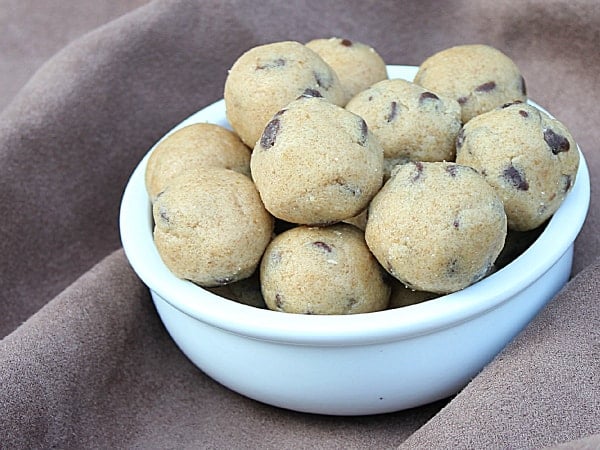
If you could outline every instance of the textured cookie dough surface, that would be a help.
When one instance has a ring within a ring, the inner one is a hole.
[[[409,162],[397,166],[387,182],[371,203],[365,233],[366,242],[373,253],[385,269],[393,276],[412,289],[438,293],[448,293],[460,290],[481,279],[490,271],[495,260],[503,247],[507,231],[506,218],[501,200],[489,184],[472,168],[446,162]]]
[[[345,92],[335,71],[317,54],[301,43],[293,41],[283,41],[254,47],[239,57],[232,66],[226,79],[224,90],[224,98],[227,120],[246,145],[253,148],[266,125],[275,113],[289,103],[305,93],[325,98],[334,104],[343,106],[347,100]]]
[[[499,50],[491,46],[476,44],[478,45],[463,45],[447,48],[431,56],[422,62],[415,77],[414,82],[439,94],[451,97],[457,100],[461,106],[462,122],[467,123],[472,117],[491,110],[503,104],[517,100],[526,101],[526,87],[524,79],[518,67],[509,57]]]
[[[514,103],[483,114],[473,119],[463,127],[457,140],[457,163],[471,166],[481,173],[504,202],[509,228],[521,231],[530,230],[541,225],[556,211],[572,187],[575,180],[579,162],[579,153],[574,139],[562,123],[534,107],[524,103]]]
[[[336,37],[310,40],[306,46],[316,52],[327,63],[332,67],[337,74],[346,93],[348,100],[358,93],[376,83],[388,78],[386,64],[380,55],[371,47],[363,43]]]
[[[264,208],[254,184],[247,176],[228,169],[215,168],[211,170],[189,170],[174,178],[153,203],[153,215],[155,223],[154,238],[157,249],[164,263],[176,276],[206,287],[223,285],[249,277],[257,268],[265,248],[271,240],[273,228],[273,219]]]
[[[384,156],[389,167],[406,160],[417,160],[431,162],[435,161],[454,160],[455,154],[455,141],[462,124],[460,106],[456,100],[433,93],[416,84],[400,79],[393,79],[379,82],[359,93],[346,104],[346,109],[364,118],[369,128],[384,149]]]
[[[321,98],[311,97],[301,97],[276,114],[266,127],[251,156],[251,168],[252,176],[267,210],[277,218],[293,223],[315,225],[329,224],[356,216],[365,208],[381,186],[383,178],[383,149],[373,136],[362,118]]]
[[[362,231],[350,224],[338,224],[327,227],[312,227],[300,226],[289,230],[277,236],[268,247],[261,262],[260,273],[263,296],[269,309],[290,313],[309,314],[352,314],[384,310],[388,305],[390,290],[384,279],[386,275],[367,247]]]
[[[202,167],[219,167],[233,170],[246,175],[250,177],[250,149],[239,138],[235,133],[219,125],[208,123],[197,123],[182,128],[169,135],[157,144],[150,156],[147,163],[145,175],[146,188],[151,199],[153,199],[160,193],[173,177],[184,171]]]

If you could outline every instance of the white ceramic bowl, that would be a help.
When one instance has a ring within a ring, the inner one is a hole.
[[[570,275],[574,241],[581,228],[588,210],[590,190],[589,176],[583,154],[574,187],[537,240],[512,263],[485,279],[461,291],[412,306],[372,313],[342,316],[296,315],[261,309],[224,299],[189,282],[176,278],[162,262],[153,242],[151,206],[144,185],[147,154],[133,173],[123,195],[120,217],[122,245],[132,267],[149,288],[158,313],[170,335],[186,356],[206,374],[234,391],[268,404],[299,411],[337,415],[362,415],[397,411],[445,398],[459,391],[512,339],[565,284]],[[194,122],[212,122],[227,126],[223,102],[219,101],[185,120],[176,129]],[[388,66],[390,77],[413,80],[416,67]]]

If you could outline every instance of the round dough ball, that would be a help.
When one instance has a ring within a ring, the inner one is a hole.
[[[365,122],[362,118],[321,98],[311,97],[301,97],[276,114],[266,127],[251,156],[251,172],[264,204],[269,212],[279,219],[298,224],[318,225],[329,224],[350,218],[361,212],[380,188],[383,180],[383,149],[369,131]]]
[[[407,160],[432,161],[454,161],[455,153],[455,141],[462,124],[460,106],[456,100],[433,93],[416,84],[400,79],[380,81],[358,94],[346,105],[346,109],[364,118],[369,128],[383,147],[387,165],[391,166]]]
[[[319,54],[324,61],[331,66],[337,74],[346,93],[348,100],[361,91],[380,81],[388,78],[386,64],[380,55],[371,47],[363,43],[335,37],[310,40],[306,46]]]
[[[232,66],[226,79],[224,90],[224,99],[227,118],[232,127],[249,147],[254,147],[264,128],[274,114],[290,102],[304,94],[320,96],[337,105],[345,105],[346,95],[338,77],[331,67],[327,64],[312,50],[298,42],[292,41],[283,41],[254,47],[239,57]]]
[[[230,169],[250,177],[250,150],[239,138],[235,133],[219,125],[208,123],[197,123],[182,128],[167,136],[155,146],[148,160],[145,175],[146,188],[152,201],[161,192],[171,179],[183,171],[201,167],[218,167]]]
[[[517,100],[526,101],[526,87],[524,79],[517,65],[505,54],[496,48],[485,45],[460,45],[440,51],[429,57],[421,64],[415,77],[414,82],[436,93],[456,99],[461,106],[463,123],[467,123],[471,118],[500,106],[505,103]]]
[[[393,276],[412,289],[438,293],[448,293],[460,290],[481,279],[487,274],[503,247],[507,231],[506,218],[502,203],[490,185],[472,168],[448,162],[410,162],[397,166],[386,184],[371,202],[365,234],[367,244],[384,268]]]
[[[391,290],[384,280],[384,272],[366,246],[363,233],[357,228],[348,224],[338,224],[327,227],[312,227],[300,226],[289,230],[277,236],[268,247],[261,262],[260,273],[263,296],[269,309],[290,313],[309,314],[347,314],[362,313],[382,310],[387,307]]]
[[[264,208],[254,184],[247,176],[228,169],[215,168],[209,171],[200,169],[185,171],[173,179],[156,199],[153,205],[153,215],[155,223],[154,238],[157,249],[164,263],[176,276],[206,287],[223,285],[249,277],[257,267],[264,251],[272,237],[273,219]]]
[[[481,115],[473,119],[463,127],[457,139],[457,163],[471,166],[481,173],[503,201],[508,219],[508,225],[511,230],[525,231],[538,227],[543,223],[557,210],[574,183],[579,163],[579,153],[574,139],[562,123],[534,107],[524,103],[513,103]]]

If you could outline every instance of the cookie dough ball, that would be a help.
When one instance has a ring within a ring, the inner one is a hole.
[[[363,233],[357,228],[348,224],[338,224],[327,227],[313,227],[299,226],[277,236],[268,247],[261,262],[260,273],[263,296],[269,309],[290,313],[309,314],[347,314],[362,313],[382,310],[387,307],[391,290],[384,280],[384,272],[366,246]]]
[[[438,293],[448,293],[460,290],[481,279],[487,274],[503,247],[507,230],[506,217],[501,200],[484,178],[471,168],[447,162],[411,162],[396,166],[391,177],[371,203],[365,235],[368,246],[385,269],[393,276],[412,289]]]
[[[226,79],[224,90],[224,99],[227,118],[232,127],[249,147],[254,147],[264,128],[274,114],[290,102],[306,93],[315,96],[320,96],[337,105],[345,105],[346,95],[338,77],[331,67],[323,61],[321,57],[307,47],[295,41],[283,41],[254,47],[238,58],[231,68]]]
[[[413,82],[437,93],[456,99],[461,106],[463,123],[467,123],[473,117],[515,100],[526,101],[526,87],[524,79],[518,67],[509,57],[499,50],[493,47],[485,45],[460,45],[443,50],[429,57],[421,64]]]
[[[388,78],[386,64],[380,55],[371,47],[363,43],[340,38],[334,37],[327,39],[314,39],[305,45],[321,56],[323,60],[331,66],[337,74],[346,93],[348,100],[361,91],[380,81]]]
[[[271,240],[273,228],[273,219],[264,208],[254,184],[247,176],[228,169],[215,168],[209,171],[200,169],[187,171],[174,178],[153,203],[153,215],[155,223],[154,238],[157,249],[164,263],[176,276],[206,287],[224,285],[248,277],[254,272],[266,247]]]
[[[413,160],[432,162],[445,160],[452,161],[455,156],[455,141],[462,124],[460,106],[456,100],[433,93],[416,84],[400,79],[380,81],[358,94],[346,105],[346,109],[364,118],[369,128],[383,147],[388,166],[392,166],[402,161]]]
[[[246,175],[250,177],[250,150],[239,138],[235,133],[219,125],[207,123],[200,123],[187,126],[174,132],[159,142],[153,150],[148,160],[145,175],[145,181],[147,190],[152,200],[161,192],[171,179],[183,171],[200,167],[218,167],[230,169]]]
[[[371,133],[362,118],[321,98],[301,97],[277,113],[267,125],[251,156],[251,168],[252,176],[268,211],[279,219],[298,224],[318,225],[329,224],[353,217],[363,210],[381,186],[383,177],[383,150]]]
[[[504,202],[509,228],[513,230],[524,231],[538,227],[548,219],[558,208],[574,183],[579,163],[579,153],[574,139],[563,124],[534,107],[523,103],[515,103],[481,115],[473,119],[463,127],[457,140],[457,163],[470,165],[482,174]]]

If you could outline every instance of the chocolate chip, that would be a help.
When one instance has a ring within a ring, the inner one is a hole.
[[[457,101],[460,105],[464,105],[467,101],[469,99],[465,96],[462,96],[458,98]]]
[[[527,95],[527,89],[525,80],[523,76],[521,76],[520,79],[520,85],[522,94],[525,96]]]
[[[529,113],[527,111],[523,110],[519,110],[519,114],[523,117],[525,118],[529,117]]]
[[[459,229],[460,227],[460,220],[457,218],[455,218],[453,222],[453,226],[455,229]]]
[[[351,298],[353,297],[346,299],[346,302],[348,309],[352,309],[358,302],[359,301],[355,298]]]
[[[368,136],[368,128],[367,124],[364,119],[360,118],[359,119],[359,127],[360,133],[358,141],[358,145],[365,146],[367,142]]]
[[[445,166],[445,171],[452,177],[456,177],[458,173],[458,166],[456,165],[449,165]]]
[[[569,151],[570,147],[569,140],[565,137],[555,132],[552,129],[548,128],[543,130],[544,139],[550,148],[553,154],[556,155],[559,153]]]
[[[262,148],[267,149],[271,148],[275,143],[276,137],[280,129],[281,124],[279,118],[276,117],[269,122],[265,128],[263,132],[260,140],[260,144]]]
[[[388,115],[386,116],[386,120],[388,123],[393,121],[397,116],[398,112],[398,105],[396,101],[392,101],[390,104],[390,111]]]
[[[499,107],[503,109],[511,106],[513,106],[512,105],[524,103],[520,100],[516,100],[514,101],[505,103]]]
[[[415,182],[418,181],[421,176],[423,172],[424,167],[421,161],[413,161],[413,163],[415,166],[416,172],[411,179],[411,182]]]
[[[280,293],[276,293],[275,296],[275,304],[277,308],[281,310],[283,307],[283,299],[281,294]]]
[[[516,168],[511,163],[508,167],[504,169],[502,176],[512,185],[519,190],[526,191],[530,188],[522,173]]]
[[[564,175],[561,176],[562,189],[565,193],[569,191],[572,186],[572,177],[569,175],[564,174]]]
[[[170,219],[167,213],[167,209],[163,206],[160,206],[159,209],[159,215],[162,220],[167,223],[171,222],[170,221]]]
[[[328,253],[330,253],[333,251],[332,250],[331,246],[321,241],[316,241],[312,243],[313,246]]]
[[[459,266],[458,260],[455,258],[454,258],[450,260],[447,265],[447,272],[449,275],[453,275],[457,273],[459,268],[458,266]]]
[[[340,44],[344,46],[349,47],[353,45],[353,42],[350,40],[346,39],[342,39],[340,43]]]
[[[310,97],[322,98],[323,96],[318,90],[310,88],[306,88],[304,91],[298,98],[312,98]]]
[[[476,92],[489,92],[495,89],[496,88],[496,84],[494,81],[490,81],[481,85],[476,88],[475,89]]]
[[[277,58],[277,59],[265,62],[266,63],[261,64],[256,67],[257,70],[261,70],[275,68],[284,66],[286,64],[286,60],[282,58]]]
[[[461,128],[456,138],[455,143],[457,149],[460,149],[463,145],[465,137],[465,133],[464,128]]]
[[[435,94],[431,92],[426,91],[426,92],[421,93],[419,97],[419,104],[423,104],[425,101],[430,100],[439,100],[439,97]]]

